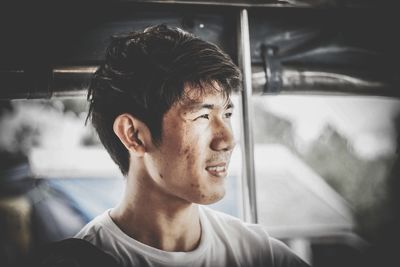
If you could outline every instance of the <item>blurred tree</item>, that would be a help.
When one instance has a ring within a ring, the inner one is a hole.
[[[293,123],[289,120],[272,113],[265,109],[262,102],[255,101],[254,109],[256,114],[254,131],[255,143],[275,143],[284,145],[299,157],[317,173],[336,191],[347,201],[353,209],[356,222],[356,230],[366,239],[373,242],[379,239],[386,224],[394,219],[391,217],[400,212],[395,212],[394,204],[399,199],[394,199],[393,188],[400,188],[391,186],[399,177],[395,179],[391,178],[391,170],[395,164],[396,157],[392,155],[381,156],[374,159],[365,159],[358,156],[353,149],[347,138],[330,125],[326,126],[316,140],[305,150],[299,150],[295,142],[296,138]]]

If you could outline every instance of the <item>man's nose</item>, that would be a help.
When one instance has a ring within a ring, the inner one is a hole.
[[[231,126],[229,123],[223,122],[221,121],[214,126],[215,128],[213,132],[213,139],[211,143],[211,148],[216,151],[232,151],[235,145],[235,142]]]

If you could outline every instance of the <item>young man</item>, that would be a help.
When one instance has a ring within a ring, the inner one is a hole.
[[[225,195],[225,179],[231,154],[235,144],[230,123],[233,107],[229,97],[231,92],[242,83],[240,72],[228,56],[215,46],[179,29],[174,29],[161,25],[114,38],[107,51],[105,61],[94,75],[88,96],[91,102],[89,114],[103,144],[126,178],[125,193],[119,205],[96,218],[81,230],[76,237],[85,239],[112,256],[123,266],[307,266],[280,242],[268,236],[261,226],[246,224],[238,219],[202,206],[219,200]]]

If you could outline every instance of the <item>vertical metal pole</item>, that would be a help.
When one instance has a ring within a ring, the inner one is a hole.
[[[249,30],[248,13],[246,9],[242,9],[240,13],[238,37],[239,59],[239,64],[243,74],[243,89],[241,92],[241,99],[243,134],[242,136],[243,140],[241,148],[242,148],[242,156],[243,166],[242,170],[243,198],[243,211],[244,219],[249,222],[254,223],[258,223],[256,195],[256,185],[255,176],[254,157],[253,126],[253,120],[252,89],[252,81],[251,62]]]

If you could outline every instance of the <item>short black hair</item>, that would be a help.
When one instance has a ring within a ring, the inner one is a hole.
[[[113,131],[113,123],[117,116],[124,113],[129,113],[147,125],[151,133],[153,142],[157,143],[161,142],[162,122],[163,116],[173,104],[182,99],[185,85],[189,85],[198,90],[203,90],[206,85],[218,84],[224,95],[228,96],[235,90],[241,86],[241,73],[237,66],[232,62],[231,58],[215,45],[178,28],[171,28],[164,25],[157,25],[146,29],[112,37],[111,42],[106,51],[105,61],[99,67],[93,76],[88,93],[90,104],[88,116],[96,130],[102,143],[125,176],[129,171],[129,153],[122,143]]]

